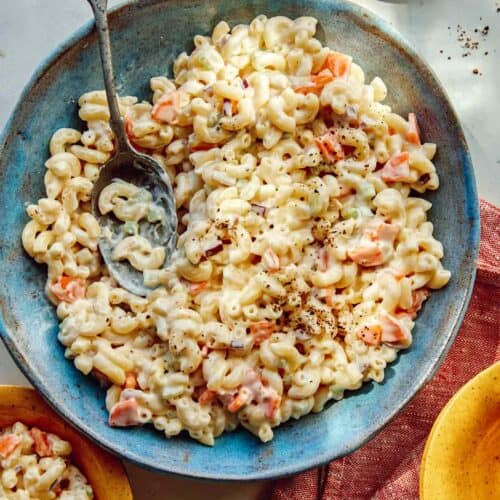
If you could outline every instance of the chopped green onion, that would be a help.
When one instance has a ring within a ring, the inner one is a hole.
[[[351,218],[356,219],[359,217],[359,210],[356,208],[351,208],[345,211],[345,217],[349,219]]]

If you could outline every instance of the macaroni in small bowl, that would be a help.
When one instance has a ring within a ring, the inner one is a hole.
[[[138,220],[161,217],[135,185],[114,184],[102,203],[124,223],[124,238],[117,243],[115,256],[142,271],[151,292],[145,299],[128,293],[111,278],[97,251],[101,228],[90,212],[89,197],[101,166],[115,150],[105,93],[92,90],[79,98],[80,117],[86,124],[85,132],[64,128],[53,134],[45,177],[46,197],[26,209],[31,219],[21,235],[25,249],[36,261],[48,265],[47,295],[56,305],[60,320],[59,339],[79,371],[96,376],[108,387],[106,399],[110,426],[133,426],[151,423],[168,437],[187,431],[192,438],[211,446],[218,435],[242,425],[265,442],[273,438],[273,428],[291,419],[322,410],[328,400],[341,399],[346,390],[357,390],[366,381],[382,382],[386,365],[411,344],[415,317],[432,290],[445,286],[451,274],[442,267],[443,248],[426,216],[432,204],[414,194],[437,189],[440,183],[433,163],[436,145],[423,142],[413,112],[405,119],[384,103],[388,91],[379,76],[368,82],[362,69],[349,56],[325,47],[314,37],[317,21],[309,16],[296,19],[259,16],[248,25],[229,26],[222,20],[209,36],[195,36],[192,54],[180,53],[173,66],[174,79],[162,76],[151,78],[152,103],[122,96],[120,106],[131,144],[161,162],[173,183],[180,224],[178,247],[169,263],[162,252],[134,231]]]
[[[54,434],[44,432],[35,427],[29,428],[21,422],[16,423],[0,431],[0,498],[11,500],[47,500],[59,498],[66,500],[89,500],[93,498],[93,491],[87,480],[78,469],[70,463],[71,445]]]

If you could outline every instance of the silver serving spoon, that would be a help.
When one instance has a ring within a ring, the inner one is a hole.
[[[102,168],[92,191],[92,212],[99,222],[103,236],[99,241],[99,249],[112,277],[124,288],[137,295],[145,296],[151,289],[145,286],[142,273],[130,265],[128,261],[115,261],[112,257],[113,248],[124,236],[122,228],[124,224],[111,214],[102,214],[99,209],[98,201],[101,191],[114,180],[123,180],[146,190],[151,193],[154,203],[165,210],[166,216],[163,221],[152,224],[145,220],[139,222],[139,235],[146,237],[154,248],[160,246],[165,248],[166,256],[164,266],[168,263],[170,257],[175,248],[177,236],[177,215],[172,187],[169,179],[162,167],[152,158],[136,151],[129,142],[120,112],[115,88],[109,32],[106,12],[107,8],[107,0],[88,0],[93,10],[98,38],[106,92],[110,113],[110,125],[116,139],[117,152]]]

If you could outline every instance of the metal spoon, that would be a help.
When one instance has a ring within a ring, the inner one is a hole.
[[[93,10],[98,37],[106,92],[110,113],[110,125],[116,139],[117,150],[114,156],[100,169],[100,173],[92,192],[92,211],[102,229],[109,228],[103,234],[111,232],[112,237],[100,237],[99,249],[112,277],[124,288],[137,295],[145,296],[151,289],[144,285],[143,273],[137,270],[126,261],[114,261],[112,257],[113,247],[124,237],[122,229],[123,224],[111,214],[101,214],[98,205],[99,196],[103,188],[115,180],[120,179],[145,189],[151,193],[155,204],[165,210],[165,221],[153,225],[144,220],[139,223],[139,234],[147,238],[153,247],[164,246],[166,254],[165,267],[175,247],[177,236],[177,217],[173,191],[168,177],[162,167],[152,158],[136,151],[129,142],[120,112],[115,88],[109,32],[106,12],[107,8],[107,0],[88,0]]]

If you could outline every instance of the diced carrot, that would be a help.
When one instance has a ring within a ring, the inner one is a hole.
[[[14,434],[5,434],[0,437],[0,458],[5,459],[13,453],[17,447],[22,441],[22,440],[18,435]]]
[[[243,386],[235,397],[229,404],[227,408],[229,412],[234,413],[238,411],[251,399],[252,395],[250,390]]]
[[[219,145],[215,143],[206,143],[202,142],[194,146],[191,146],[190,150],[194,152],[197,151],[205,151],[209,150],[213,148],[219,147]]]
[[[129,399],[117,402],[110,410],[109,421],[109,426],[121,427],[134,426],[140,424],[139,418],[138,403],[135,398]]]
[[[51,445],[48,438],[48,433],[44,432],[37,428],[32,428],[29,432],[34,441],[35,449],[36,453],[41,457],[49,457],[53,454]]]
[[[409,160],[409,152],[401,152],[392,157],[384,166],[381,170],[381,176],[384,181],[393,182],[403,181],[407,179],[410,173]]]
[[[316,145],[322,154],[325,160],[329,162],[329,163],[333,163],[336,159],[335,155],[331,154],[326,145],[320,137],[314,139]]]
[[[359,339],[369,345],[380,345],[381,339],[382,329],[380,325],[373,325],[369,326],[365,326],[359,330],[357,335]]]
[[[416,316],[416,315],[408,313],[407,311],[399,309],[397,309],[394,313],[393,315],[395,319],[400,320],[414,320]]]
[[[198,402],[202,405],[208,405],[213,401],[214,401],[217,395],[218,394],[214,391],[207,389],[201,393],[200,397],[199,395]]]
[[[334,79],[334,75],[332,73],[329,69],[323,69],[317,74],[312,76],[311,79],[314,84],[322,87],[333,80]]]
[[[256,346],[258,346],[272,335],[276,329],[276,326],[274,322],[266,320],[261,320],[261,321],[254,323],[250,325],[250,331],[254,338],[254,342]]]
[[[175,90],[176,91],[170,91],[163,95],[154,105],[152,111],[152,117],[156,120],[172,124],[177,124],[180,110],[180,96],[179,91]]]
[[[424,302],[430,295],[430,291],[426,288],[420,288],[412,292],[412,305],[407,311],[410,315],[413,320],[417,315],[418,311],[420,311]]]
[[[350,71],[352,62],[352,57],[339,53],[331,52],[327,57],[323,65],[322,69],[326,68],[331,71],[332,75],[336,78],[342,77],[347,77]]]
[[[322,154],[325,160],[330,163],[333,163],[337,160],[342,160],[345,156],[342,146],[339,141],[338,132],[330,130],[321,136],[315,138],[315,143]]]
[[[51,284],[50,287],[51,292],[55,295],[58,300],[71,303],[77,300],[85,297],[86,287],[85,280],[64,275],[60,275],[57,281]]]
[[[189,284],[188,289],[188,290],[191,295],[195,295],[202,292],[202,291],[206,290],[209,285],[209,284],[206,280],[205,282],[193,283]]]
[[[373,230],[366,231],[368,236],[372,241],[379,241],[386,242],[392,244],[400,230],[399,226],[392,224],[382,222]]]
[[[416,145],[420,145],[421,143],[420,137],[420,133],[417,120],[415,113],[409,113],[408,122],[409,120],[409,127],[408,131],[406,135],[406,140],[411,143]]]
[[[390,161],[392,165],[397,166],[398,166],[405,163],[409,161],[409,152],[406,151],[404,152],[399,153],[392,157]]]
[[[379,241],[390,242],[394,242],[394,240],[398,234],[400,230],[399,226],[393,224],[387,223],[383,223],[378,226],[377,232]]]
[[[138,387],[138,384],[136,374],[132,372],[128,372],[130,373],[127,373],[125,379],[124,388],[129,389],[134,389]]]
[[[360,246],[348,251],[348,255],[353,261],[362,266],[367,267],[371,267],[381,265],[384,261],[384,257],[381,249],[376,245],[368,245],[366,246]]]
[[[269,247],[262,256],[262,261],[266,269],[272,273],[278,271],[280,268],[280,260],[277,254]]]
[[[321,93],[323,86],[314,84],[307,84],[309,85],[300,86],[295,88],[294,91],[297,93],[306,95],[310,93],[314,93],[314,94],[318,95]]]
[[[71,283],[74,278],[65,275],[61,275],[59,281],[63,289],[66,289],[69,284]]]
[[[336,78],[341,78],[345,77],[349,74],[352,59],[350,57],[337,53],[330,53],[327,57],[323,66],[317,74],[311,75],[311,83],[298,87],[294,89],[296,93],[305,94],[314,93],[319,96],[324,86]]]
[[[393,347],[407,347],[411,340],[411,334],[398,320],[387,313],[379,313],[379,319],[382,330],[381,335],[381,341],[390,345]]]

